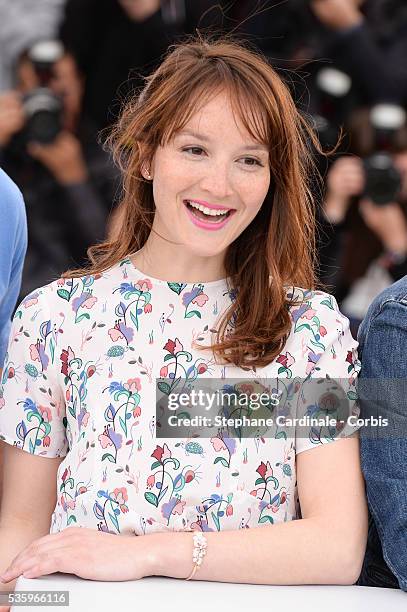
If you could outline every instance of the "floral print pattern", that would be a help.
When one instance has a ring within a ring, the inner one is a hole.
[[[340,313],[333,297],[323,292],[293,288],[287,291],[288,297],[299,296],[301,305],[291,307],[292,329],[283,351],[265,368],[242,369],[217,363],[210,350],[200,351],[195,346],[209,344],[220,317],[237,295],[223,280],[206,283],[170,283],[149,277],[136,269],[130,259],[124,259],[105,273],[74,279],[59,279],[33,292],[21,302],[14,317],[0,388],[0,438],[24,451],[45,457],[63,457],[57,473],[57,500],[50,531],[57,532],[72,524],[117,534],[141,534],[155,531],[192,529],[206,531],[247,528],[296,519],[299,515],[296,481],[296,455],[332,440],[335,432],[311,428],[307,437],[290,436],[282,429],[277,429],[273,437],[265,437],[263,431],[254,437],[232,436],[223,431],[212,437],[160,439],[155,414],[155,384],[167,395],[208,377],[224,380],[226,389],[234,390],[229,379],[244,377],[247,382],[240,387],[248,391],[266,379],[278,377],[287,405],[299,389],[301,379],[336,377],[347,381],[346,394],[357,414],[355,382],[360,366],[347,319]],[[306,412],[311,415],[335,409],[335,401],[328,395],[318,404],[306,403]],[[340,435],[353,433],[345,427]]]

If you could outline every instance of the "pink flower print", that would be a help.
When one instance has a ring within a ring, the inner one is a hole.
[[[77,313],[80,307],[90,309],[94,306],[98,299],[98,298],[94,296],[90,293],[85,291],[77,298],[73,299],[72,304],[72,310]]]
[[[131,327],[127,327],[124,322],[116,321],[114,328],[109,329],[108,333],[113,342],[115,342],[120,339],[124,338],[128,345],[133,339],[134,335],[134,331]]]
[[[172,497],[168,502],[163,504],[161,508],[161,512],[163,517],[167,519],[173,514],[182,514],[184,507],[186,502],[182,502],[176,497]]]
[[[319,331],[320,336],[324,337],[327,333],[327,331],[325,327],[324,326],[320,326]]]
[[[45,422],[51,422],[52,420],[52,415],[51,411],[49,407],[39,405],[38,408],[39,412],[40,412],[42,417]]]
[[[147,292],[152,289],[152,284],[150,280],[151,279],[145,278],[147,279],[141,279],[135,283],[135,287],[142,292]]]
[[[44,447],[49,447],[50,445],[51,440],[49,436],[46,436],[44,437],[42,442]]]
[[[141,416],[141,408],[140,406],[136,406],[133,410],[133,417],[135,417],[136,418]]]
[[[40,357],[37,346],[36,344],[31,344],[29,348],[30,350],[30,357],[32,361],[40,361]]]
[[[84,407],[82,407],[78,416],[78,426],[80,430],[82,427],[86,427],[89,419],[90,413],[85,410]]]
[[[262,461],[259,466],[256,470],[263,479],[265,480],[269,477],[273,475],[273,470],[271,466],[269,461],[268,460],[266,465]]]
[[[104,431],[104,433],[99,435],[98,439],[101,445],[102,449],[106,449],[109,446],[113,446],[113,443],[108,434],[108,426],[105,426]]]
[[[160,377],[162,378],[166,378],[168,374],[168,366],[163,366],[160,370]]]
[[[316,312],[314,309],[310,308],[303,314],[303,318],[304,318],[308,320],[313,320],[311,319],[315,316]]]
[[[184,507],[186,503],[185,501],[179,501],[174,507],[172,511],[173,514],[177,514],[180,515],[183,513]]]
[[[113,495],[118,503],[119,503],[120,510],[124,513],[128,512],[129,510],[126,504],[125,503],[128,499],[127,489],[124,487],[120,487],[122,488],[115,488],[113,492]]]
[[[71,499],[69,499],[66,503],[67,507],[73,510],[74,508],[75,510],[75,500]]]
[[[295,362],[295,360],[293,356],[287,351],[285,354],[280,354],[278,358],[277,357],[276,362],[280,364],[284,367],[286,368],[290,368]]]
[[[228,504],[226,508],[226,516],[232,516],[233,514],[233,506],[230,504]]]
[[[147,478],[147,488],[150,489],[155,485],[155,475],[153,474]]]
[[[22,305],[26,308],[28,308],[37,304],[38,304],[38,300],[39,292],[34,292],[29,295],[23,300]]]
[[[199,374],[202,374],[207,371],[208,368],[206,364],[202,363],[197,368]]]
[[[68,479],[69,479],[71,475],[70,468],[69,466],[68,468],[66,468],[62,476],[62,481],[64,482]]]
[[[117,342],[119,339],[123,338],[123,334],[121,333],[120,329],[114,328],[110,328],[112,329],[109,329],[108,333],[110,337],[113,342]]]
[[[219,452],[222,450],[227,450],[227,447],[222,438],[216,437],[212,438],[210,440],[215,451],[215,452]]]
[[[65,282],[65,279],[63,278],[61,278],[57,280],[57,285],[60,287],[64,286]]]
[[[176,355],[178,352],[183,350],[183,346],[180,342],[178,338],[176,338],[175,341],[169,339],[164,347],[164,350],[166,350],[170,353]]]
[[[170,458],[171,458],[171,452],[166,443],[165,442],[162,448],[158,445],[157,445],[155,450],[154,451],[151,455],[153,457],[158,461],[162,463],[165,459]]]
[[[151,313],[152,311],[152,307],[151,303],[149,303],[144,306],[144,313]]]
[[[86,299],[82,304],[82,308],[85,308],[90,310],[96,303],[98,299],[98,298],[94,296],[91,296],[87,298]]]
[[[133,378],[132,379],[128,379],[127,383],[124,384],[124,388],[128,390],[133,393],[138,392],[141,388],[140,378]]]
[[[192,301],[192,303],[194,303],[201,307],[203,307],[208,300],[209,299],[207,295],[203,293],[200,293],[199,295],[195,297]]]

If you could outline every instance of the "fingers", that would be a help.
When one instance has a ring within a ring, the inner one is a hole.
[[[59,557],[56,557],[56,552],[63,548],[66,544],[72,540],[71,534],[67,533],[69,529],[57,534],[50,534],[34,541],[20,552],[13,560],[5,572],[0,576],[0,580],[4,583],[10,582],[25,572],[25,570],[35,567],[40,567],[49,573],[62,570],[56,569],[52,569],[59,561]],[[49,565],[46,562],[50,561]]]

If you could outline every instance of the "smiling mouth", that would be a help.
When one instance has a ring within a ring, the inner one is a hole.
[[[223,221],[228,217],[236,210],[233,209],[229,209],[224,212],[220,212],[220,211],[215,214],[208,214],[197,208],[191,204],[189,200],[184,200],[184,204],[197,219],[207,222],[215,224],[221,223]]]

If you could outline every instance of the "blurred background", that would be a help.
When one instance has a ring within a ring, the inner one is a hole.
[[[39,286],[48,283],[68,268],[84,264],[88,246],[105,238],[112,229],[120,179],[110,159],[100,146],[98,134],[114,122],[125,98],[141,85],[144,77],[156,67],[169,45],[194,32],[232,33],[264,53],[288,85],[299,109],[311,119],[325,148],[332,148],[342,133],[341,143],[333,156],[315,159],[323,179],[323,186],[315,184],[319,230],[318,253],[320,279],[337,298],[344,313],[350,318],[354,334],[374,296],[407,273],[407,1],[401,0],[38,0],[0,0],[0,165],[19,186],[26,200],[29,240],[20,299]]]

